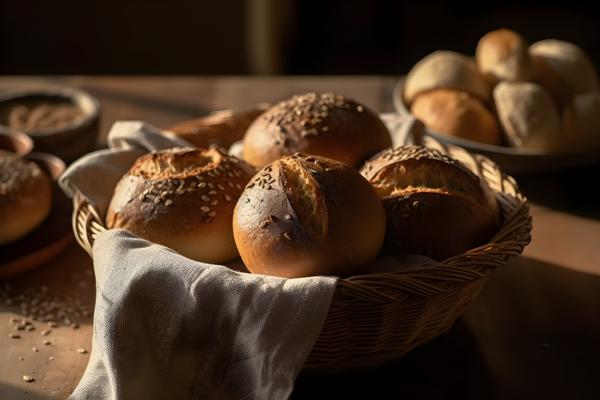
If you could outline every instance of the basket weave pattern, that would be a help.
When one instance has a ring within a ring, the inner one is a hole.
[[[411,267],[394,272],[354,276],[339,280],[326,320],[318,338],[303,368],[325,371],[331,371],[374,366],[399,357],[415,347],[447,331],[469,303],[475,298],[493,269],[504,265],[510,257],[520,254],[531,238],[531,220],[526,200],[519,190],[513,178],[502,173],[494,163],[485,157],[470,154],[464,149],[450,145],[444,145],[430,137],[424,137],[424,145],[434,148],[462,162],[474,172],[483,178],[495,192],[501,209],[503,225],[489,243],[438,263],[424,267]],[[74,198],[73,229],[78,243],[90,254],[95,237],[106,228],[96,208],[79,192]]]

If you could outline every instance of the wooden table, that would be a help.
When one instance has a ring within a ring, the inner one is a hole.
[[[600,214],[600,206],[593,192],[600,179],[600,166],[552,174],[516,177],[532,202],[534,225],[533,241],[524,254],[493,274],[481,294],[449,333],[415,350],[400,360],[372,370],[330,375],[300,374],[293,398],[393,398],[418,396],[422,398],[544,398],[549,399],[600,398]],[[0,81],[0,91],[56,83],[77,86],[97,96],[103,106],[102,131],[106,132],[113,120],[141,119],[161,127],[220,108],[244,108],[261,101],[275,101],[303,91],[335,91],[354,97],[377,111],[391,111],[390,93],[394,77],[308,77],[298,78],[94,77],[44,78],[2,77]],[[47,337],[40,335],[46,324],[35,322],[36,331],[21,333],[21,339],[9,339],[8,334],[13,332],[10,317],[20,318],[18,306],[0,302],[0,399],[65,398],[76,385],[86,365],[88,354],[77,353],[78,348],[89,350],[91,339],[90,318],[83,318],[79,329],[58,326]],[[38,270],[23,275],[9,282],[14,291],[46,284],[51,292],[75,296],[91,306],[94,298],[92,264],[87,255],[73,243],[65,252]],[[26,384],[21,375],[31,375],[36,381]],[[49,339],[51,344],[46,346],[41,343]]]

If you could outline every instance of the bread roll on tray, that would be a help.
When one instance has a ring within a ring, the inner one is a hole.
[[[486,144],[497,145],[502,144],[502,136],[494,114],[483,105],[479,100],[465,92],[445,89],[439,89],[423,93],[416,97],[411,107],[411,113],[428,127],[437,132]]]
[[[476,49],[476,59],[477,65],[480,71],[490,83],[495,84],[501,80],[514,81],[529,81],[534,79],[536,75],[534,66],[529,53],[529,44],[517,33],[511,30],[505,29],[500,29],[488,33],[480,39]]]
[[[403,96],[406,103],[410,105],[420,93],[436,89],[452,89],[465,92],[485,102],[489,101],[491,92],[487,83],[483,77],[479,72],[473,60],[461,54],[450,51],[436,51],[417,62],[409,72],[405,80],[403,92]]]

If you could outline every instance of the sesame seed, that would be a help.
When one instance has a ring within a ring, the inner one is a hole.
[[[270,222],[266,220],[262,222],[260,226],[261,229],[267,228],[266,227],[269,223]]]
[[[79,329],[79,324],[75,323],[72,325],[72,329]]]
[[[9,338],[16,339],[18,339],[22,337],[19,334],[9,333]]]
[[[226,194],[225,195],[224,197],[227,202],[230,202],[232,200],[231,196],[230,196]]]
[[[39,349],[37,347],[33,347],[32,350],[35,352],[39,352]]]
[[[169,207],[170,206],[174,203],[173,202],[171,199],[167,199],[165,202],[165,206]]]
[[[208,187],[211,189],[214,189],[214,184],[212,183],[208,183]]]
[[[44,330],[39,333],[43,336],[46,336],[51,333],[51,330],[47,329],[49,330]]]
[[[45,345],[51,345],[51,342],[48,340],[44,340],[43,343]]]
[[[364,110],[363,106],[359,105],[358,104],[357,108],[356,108],[358,112],[362,112]]]
[[[207,186],[206,182],[201,182],[196,185],[200,188],[205,188]]]
[[[212,211],[208,213],[208,216],[211,217],[211,218],[216,216],[216,212],[214,211]]]
[[[24,359],[21,355],[19,358],[20,361],[24,361]]]
[[[56,322],[52,321],[49,321],[48,324],[49,327],[53,328],[57,327],[57,326]]]
[[[49,361],[53,361],[54,359],[53,355],[52,357],[51,355],[48,359]]]
[[[288,240],[292,240],[292,239],[291,235],[287,232],[286,232],[282,235]]]
[[[283,217],[287,220],[292,220],[292,216],[289,214],[287,214]]]
[[[218,200],[214,199],[216,200],[214,200],[209,204],[212,206],[216,206],[218,204]]]
[[[78,347],[77,352],[81,354],[86,354],[87,352],[87,350],[83,348],[79,348]]]
[[[203,212],[207,213],[210,212],[210,208],[207,206],[203,206],[200,208]]]
[[[28,375],[23,375],[22,377],[23,381],[30,383],[35,381],[36,380],[32,377]]]
[[[221,190],[225,190],[225,187],[223,185],[219,184],[216,186]]]
[[[217,191],[213,190],[212,190],[207,193],[210,195],[217,195]]]

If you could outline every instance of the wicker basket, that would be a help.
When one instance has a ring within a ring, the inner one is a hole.
[[[399,357],[415,347],[447,331],[481,289],[488,275],[494,268],[504,265],[509,258],[520,254],[530,240],[531,220],[526,199],[520,192],[513,178],[502,173],[493,161],[478,155],[472,155],[462,148],[443,144],[430,137],[424,137],[423,142],[426,146],[435,148],[461,161],[477,174],[483,177],[496,193],[503,217],[503,225],[489,243],[434,265],[404,269],[398,272],[354,276],[339,280],[325,323],[304,367],[311,370],[331,371],[374,366]],[[96,207],[81,194],[77,194],[74,199],[73,229],[78,242],[89,254],[97,234],[106,229]]]

